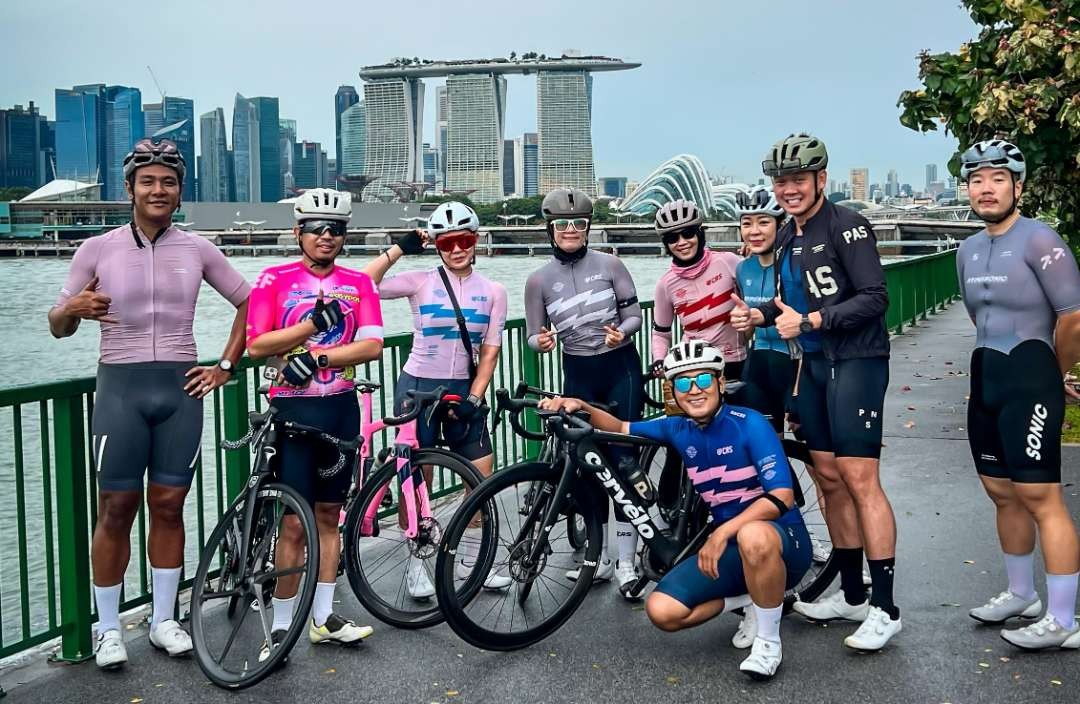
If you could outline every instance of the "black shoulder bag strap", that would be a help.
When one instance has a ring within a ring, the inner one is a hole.
[[[470,380],[475,378],[477,373],[476,365],[470,335],[466,326],[466,322],[456,297],[451,286],[449,279],[444,267],[440,266],[439,272],[450,300],[453,306],[459,330],[459,334],[467,355],[469,366],[469,372]]]

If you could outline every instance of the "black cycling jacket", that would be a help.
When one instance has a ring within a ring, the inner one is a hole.
[[[874,232],[870,223],[858,213],[825,200],[819,212],[806,222],[802,236],[798,238],[794,220],[789,220],[776,236],[774,273],[777,289],[786,303],[780,280],[781,265],[793,247],[802,246],[801,259],[803,286],[810,311],[820,311],[822,316],[822,349],[829,360],[889,356],[890,348],[885,316],[888,305],[888,294]],[[760,306],[766,325],[773,325],[781,310],[774,303],[768,302]]]

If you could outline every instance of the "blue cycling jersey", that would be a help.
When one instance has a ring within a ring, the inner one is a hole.
[[[751,307],[756,307],[773,300],[776,296],[773,266],[763,266],[757,256],[752,255],[737,264],[736,273],[738,286],[743,300]],[[779,335],[775,327],[758,326],[755,331],[754,348],[758,350],[774,350],[785,354],[789,353],[788,344]]]
[[[765,493],[778,489],[793,489],[793,479],[789,464],[777,435],[766,418],[752,409],[724,404],[708,425],[702,427],[689,418],[675,416],[629,423],[629,433],[667,444],[679,452],[695,488],[710,508],[714,521],[722,523],[738,515]],[[793,508],[775,521],[780,524],[793,526],[803,523],[798,508]]]
[[[782,257],[781,276],[781,285],[783,289],[783,297],[786,303],[802,314],[808,314],[810,310],[802,280],[802,238],[798,237],[796,241],[789,250],[789,256]],[[822,349],[820,331],[799,334],[798,339],[804,351],[809,352],[816,352]]]

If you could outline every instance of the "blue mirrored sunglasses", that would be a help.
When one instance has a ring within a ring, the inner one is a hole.
[[[673,380],[673,386],[676,391],[684,394],[690,391],[692,385],[696,385],[700,390],[708,390],[713,384],[714,375],[710,372],[704,372],[692,377],[688,376],[683,377],[679,377]]]

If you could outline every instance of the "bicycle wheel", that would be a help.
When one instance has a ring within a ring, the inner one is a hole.
[[[483,477],[469,461],[449,451],[434,448],[414,451],[411,462],[430,471],[432,483],[427,489],[431,516],[420,518],[420,535],[415,539],[407,539],[398,510],[401,500],[394,459],[380,467],[363,486],[355,502],[349,507],[344,528],[344,550],[346,570],[351,588],[358,599],[369,612],[382,621],[399,628],[424,628],[440,623],[444,618],[437,602],[429,597],[415,598],[409,590],[417,584],[417,576],[433,585],[435,557],[447,523],[464,500],[466,493],[463,489],[474,489]],[[410,586],[410,569],[413,573]]]
[[[585,547],[587,536],[585,519],[575,510],[571,508],[566,517],[566,531],[568,543],[576,550],[580,550]]]
[[[526,462],[503,469],[484,481],[466,500],[450,522],[438,556],[436,590],[448,624],[464,640],[477,647],[492,650],[514,650],[536,643],[558,629],[576,610],[589,591],[601,548],[603,526],[592,507],[596,500],[593,491],[575,489],[573,499],[585,522],[584,552],[576,552],[568,539],[565,520],[558,520],[546,535],[541,523],[562,471],[546,463]],[[468,527],[477,523],[492,524],[494,541],[480,547],[478,560],[468,576],[459,573],[457,556],[469,547]],[[512,578],[512,583],[504,591],[480,591],[471,587],[491,569]],[[539,560],[530,563],[529,555],[540,544]],[[568,580],[567,571],[581,569],[577,581]]]
[[[832,543],[824,516],[821,498],[813,479],[811,457],[804,443],[784,440],[783,445],[791,466],[794,480],[798,482],[803,502],[799,507],[811,538],[813,558],[810,568],[786,600],[788,604],[794,601],[795,596],[804,601],[813,601],[820,597],[838,575],[838,569],[832,559]]]
[[[242,689],[258,683],[282,663],[307,625],[307,617],[313,598],[318,575],[319,543],[314,515],[306,501],[290,487],[272,482],[257,490],[250,529],[247,533],[247,559],[241,565],[240,548],[245,540],[246,499],[229,508],[215,528],[202,552],[193,583],[190,609],[194,652],[199,667],[214,684],[227,689]],[[273,580],[298,581],[293,621],[284,638],[264,662],[258,660],[265,641],[269,642],[272,619],[270,602],[264,597],[264,585]],[[300,565],[287,569],[275,569],[274,561],[279,534],[287,520],[300,527],[302,552]],[[252,601],[259,603],[257,611],[247,607]]]

